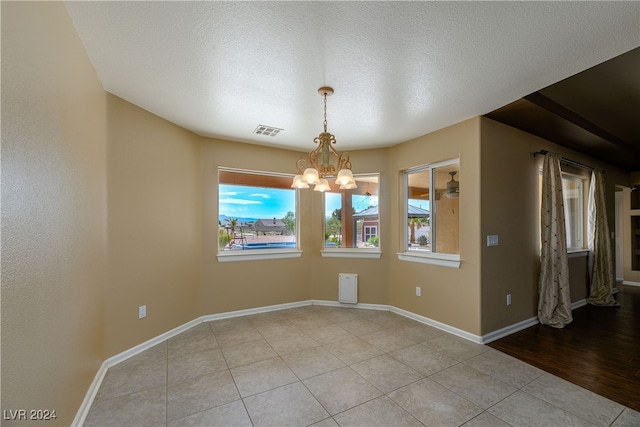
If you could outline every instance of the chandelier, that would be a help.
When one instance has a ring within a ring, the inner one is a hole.
[[[296,167],[298,171],[293,180],[291,188],[309,188],[309,185],[314,185],[314,191],[318,191],[323,192],[331,189],[326,178],[335,176],[335,182],[340,186],[339,189],[353,189],[357,188],[355,180],[351,171],[351,164],[348,153],[339,153],[333,146],[336,142],[335,136],[327,131],[327,96],[333,95],[334,90],[330,87],[321,87],[317,92],[324,97],[324,119],[323,124],[324,130],[318,137],[314,138],[314,143],[318,144],[317,148],[308,153],[307,159],[301,158],[296,163]]]

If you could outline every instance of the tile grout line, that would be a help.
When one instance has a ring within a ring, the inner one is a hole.
[[[289,351],[288,353],[281,354],[275,349],[269,339],[248,319],[248,323],[275,354],[271,359],[278,358],[280,362],[290,371],[297,380],[293,382],[275,387],[244,397],[240,393],[236,379],[231,372],[229,364],[224,356],[223,348],[218,341],[213,326],[214,321],[210,321],[207,328],[216,344],[216,349],[220,352],[227,371],[231,377],[236,391],[243,405],[244,410],[252,425],[255,425],[255,421],[253,420],[246,404],[245,399],[254,396],[288,386],[292,384],[301,383],[314,399],[325,411],[329,416],[326,420],[330,418],[335,422],[334,416],[341,414],[353,409],[371,402],[383,396],[388,399],[412,417],[417,420],[416,416],[390,397],[389,394],[403,388],[424,380],[428,379],[450,391],[460,398],[481,409],[481,412],[469,419],[465,423],[476,418],[485,413],[489,416],[494,416],[505,422],[506,421],[488,411],[492,408],[508,399],[518,392],[521,392],[529,396],[552,406],[565,413],[571,414],[579,419],[589,422],[580,415],[546,400],[536,396],[525,390],[526,387],[539,380],[546,375],[552,377],[557,377],[543,371],[536,377],[526,381],[522,386],[513,386],[488,372],[479,369],[469,364],[470,361],[486,354],[492,349],[484,344],[485,350],[472,356],[459,359],[448,357],[455,361],[454,364],[438,370],[427,375],[420,371],[406,364],[391,353],[411,347],[421,345],[431,348],[428,344],[431,340],[439,338],[440,336],[431,337],[419,342],[418,342],[388,351],[365,340],[361,337],[381,332],[388,331],[400,326],[396,325],[391,325],[387,327],[383,324],[375,322],[364,316],[358,316],[358,319],[344,320],[336,322],[332,321],[325,317],[319,312],[308,314],[314,314],[330,322],[330,324],[349,332],[341,326],[342,324],[359,320],[364,320],[373,323],[383,329],[365,334],[356,335],[351,332],[354,336],[350,338],[346,338],[333,342],[324,343],[318,342],[307,332],[315,330],[326,326],[317,326],[306,329],[302,328],[291,320],[305,317],[304,313],[293,317],[282,317],[282,322],[287,325],[292,325],[306,337],[313,341],[318,346],[313,346],[307,349]],[[333,415],[325,407],[316,397],[307,386],[304,381],[341,369],[347,367],[362,380],[381,393],[381,395],[367,400]],[[435,375],[459,365],[464,365],[464,366],[479,372],[506,386],[513,387],[515,390],[493,403],[485,409],[445,385],[431,378]],[[363,377],[360,373],[353,368],[354,365],[377,358],[383,356],[388,356],[399,363],[419,373],[421,377],[386,393]],[[312,349],[321,348],[326,351],[346,366],[341,367],[317,374],[303,380],[292,368],[283,357],[288,355]],[[349,340],[357,340],[361,341],[381,352],[381,354],[374,355],[350,364],[347,363],[327,348],[327,346]],[[170,339],[167,339],[160,343],[165,345],[165,379],[164,383],[165,389],[165,425],[169,425],[168,413],[169,395],[168,391],[169,385],[169,362],[170,358],[169,343]],[[445,347],[439,344],[432,349],[437,353],[446,356],[446,352],[442,350],[454,350],[454,354],[467,354],[472,353],[464,347],[460,348],[464,353],[457,349],[449,348],[449,342],[444,340]],[[622,408],[608,425],[613,425],[624,414],[627,407],[620,404]],[[147,387],[119,396],[113,396],[106,401],[119,398],[153,388],[155,387]],[[236,401],[232,401],[186,415],[186,417],[201,413],[211,409],[223,406]],[[204,350],[191,350],[188,354],[208,351],[213,350],[208,348]],[[252,362],[237,367],[245,366],[257,362]],[[250,340],[245,343],[255,342],[259,340]],[[493,370],[489,365],[485,369]],[[589,391],[579,386],[575,386],[581,389]],[[597,393],[591,392],[593,394],[600,397]],[[309,324],[313,324],[312,318]],[[224,330],[229,329],[224,326]],[[405,338],[410,338],[402,334]]]
[[[209,322],[210,328],[218,345],[224,361],[237,393],[245,411],[253,427],[255,425],[251,417],[251,415],[246,405],[246,404],[237,384],[236,380],[231,371],[231,369],[224,356],[224,352],[222,350],[223,346],[219,345],[213,326],[213,322]]]

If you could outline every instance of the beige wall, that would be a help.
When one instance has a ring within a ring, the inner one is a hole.
[[[200,313],[204,315],[312,299],[336,301],[338,297],[338,274],[343,273],[354,273],[359,275],[359,303],[390,304],[392,291],[390,266],[400,249],[399,226],[393,226],[393,206],[400,206],[398,173],[391,159],[396,151],[405,152],[401,146],[387,149],[361,150],[350,153],[355,173],[380,172],[380,199],[381,218],[380,229],[382,255],[380,259],[333,258],[322,257],[323,239],[323,219],[322,194],[308,190],[300,190],[300,241],[303,254],[301,258],[244,262],[218,262],[217,257],[217,230],[218,168],[223,167],[279,173],[293,173],[295,161],[304,153],[203,138],[203,218],[204,238],[203,245],[202,286],[200,294]],[[424,164],[459,156],[463,147],[472,148],[468,154],[470,159],[479,152],[476,140],[468,140],[474,125],[459,125],[432,138],[426,137],[411,144],[414,148],[407,150],[407,161],[412,161],[416,154],[410,151],[419,146],[446,140],[448,147],[440,153],[423,158]],[[477,203],[477,195],[471,196],[474,182],[470,180],[469,203]],[[438,318],[437,313],[424,311],[420,314],[445,322],[444,318]],[[467,261],[462,277],[468,277],[471,270]],[[457,138],[467,138],[467,141],[451,143]],[[472,253],[472,244],[467,240],[468,253]],[[442,267],[425,266],[428,269],[442,270]],[[409,274],[406,279],[411,283],[415,281]],[[469,325],[460,324],[460,327],[472,329]],[[467,219],[474,217],[470,210]],[[477,275],[473,283],[480,283]],[[474,323],[479,326],[479,316]],[[468,176],[474,176],[471,169]],[[427,152],[433,153],[430,146]]]
[[[480,241],[482,253],[482,334],[537,316],[537,281],[539,265],[539,203],[538,172],[541,166],[542,156],[532,157],[534,152],[544,149],[558,153],[570,159],[605,170],[605,180],[608,220],[611,231],[615,230],[615,185],[628,185],[629,174],[597,160],[486,118],[481,118],[482,150],[480,180],[482,184],[482,225]],[[572,302],[579,301],[587,296],[588,288],[585,259],[570,259],[570,267]],[[486,235],[499,234],[499,247],[485,247]],[[512,306],[506,306],[506,294],[512,294]]]
[[[185,323],[197,317],[199,296],[202,230],[201,175],[201,138],[185,130],[112,95],[107,95],[108,130],[108,284],[105,295],[105,357],[111,356]],[[138,308],[142,305],[147,305],[147,318],[138,319]]]
[[[257,261],[219,262],[216,256],[217,248],[218,213],[217,209],[218,191],[217,169],[223,167],[277,173],[295,174],[295,161],[306,153],[204,138],[203,170],[203,197],[204,250],[200,304],[200,313],[204,315],[313,299],[338,301],[338,273],[355,273],[359,275],[359,300],[364,303],[388,304],[388,297],[386,260],[389,256],[386,252],[381,260],[367,260],[348,258],[323,258],[320,253],[324,243],[322,195],[310,189],[299,191],[299,205],[300,243],[303,254],[300,258]],[[381,190],[382,221],[381,226],[383,251],[391,250],[388,208],[389,192],[384,183],[389,170],[387,149],[375,150],[364,150],[351,153],[355,173],[380,172],[382,181]]]
[[[14,422],[3,420],[2,425],[70,425],[103,359],[103,313],[106,241],[106,145],[105,94],[62,3],[1,2],[2,60],[2,365],[2,410],[41,409],[56,410],[58,419],[53,422],[38,421]]]
[[[539,149],[553,150],[581,162],[605,169],[609,220],[613,229],[615,184],[629,186],[629,175],[592,159],[479,116],[391,148],[351,152],[355,173],[380,172],[381,259],[322,258],[322,196],[310,190],[299,191],[301,258],[245,262],[219,262],[217,258],[218,166],[293,174],[295,161],[304,153],[199,137],[116,97],[104,93],[62,3],[2,3],[2,321],[2,409],[49,408],[58,410],[58,425],[70,424],[102,360],[203,315],[313,299],[337,301],[338,273],[358,273],[361,303],[388,304],[481,336],[535,315],[537,298],[538,216],[537,169],[540,161],[530,154]],[[461,267],[457,269],[400,261],[396,254],[403,251],[402,170],[460,157],[461,177],[459,207]],[[572,299],[586,297],[585,259],[571,259]],[[484,244],[487,234],[499,234],[500,246],[487,248]],[[139,305],[147,305],[147,318],[137,319]],[[512,293],[513,305],[505,306],[506,293]],[[415,296],[415,286],[422,286],[422,297]]]
[[[396,207],[390,211],[392,244],[387,250],[389,274],[388,282],[391,305],[441,322],[474,334],[480,334],[480,277],[481,265],[479,241],[480,233],[480,118],[474,118],[397,146],[392,149],[392,167],[389,174],[391,193],[389,207]],[[403,249],[402,193],[402,171],[416,166],[425,165],[459,157],[461,170],[459,208],[461,265],[458,269],[400,261],[395,254]],[[422,297],[415,296],[415,286],[422,287]]]
[[[223,167],[275,173],[295,173],[295,162],[303,153],[253,145],[203,138],[202,175],[201,173],[203,209],[203,243],[202,279],[199,294],[199,314],[204,315],[306,300],[310,297],[311,243],[309,238],[313,232],[310,225],[311,211],[311,191],[300,191],[300,221],[302,225],[300,241],[304,253],[301,258],[253,261],[219,262],[217,258],[218,238],[218,168]]]
[[[361,303],[389,305],[389,290],[388,283],[389,273],[388,264],[396,250],[395,245],[396,239],[391,227],[390,213],[391,209],[391,200],[393,191],[389,185],[389,177],[392,173],[390,159],[390,149],[377,149],[353,151],[349,153],[354,167],[354,174],[380,173],[379,204],[380,222],[379,226],[381,259],[331,258],[323,258],[320,253],[324,245],[324,236],[323,232],[324,212],[321,195],[315,191],[303,190],[312,193],[312,224],[308,238],[312,243],[309,248],[309,255],[312,261],[311,269],[308,273],[311,286],[311,298],[321,300],[338,301],[338,278],[340,273],[353,273],[358,274],[358,298]]]

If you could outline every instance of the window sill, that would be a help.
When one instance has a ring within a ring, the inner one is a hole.
[[[587,257],[589,253],[589,250],[583,249],[579,249],[577,250],[569,250],[567,256],[568,254],[568,258],[574,258],[583,257]]]
[[[352,249],[346,248],[344,249],[332,249],[322,250],[321,253],[322,257],[343,258],[358,258],[379,259],[381,255],[381,250],[365,249]]]
[[[398,253],[398,260],[403,261],[413,262],[441,266],[451,268],[459,268],[461,263],[460,257],[459,255],[439,254],[419,254],[408,252]]]
[[[302,256],[302,251],[298,250],[248,250],[246,251],[229,251],[229,253],[219,253],[217,256],[219,262],[253,261],[260,260],[277,259],[298,258]]]

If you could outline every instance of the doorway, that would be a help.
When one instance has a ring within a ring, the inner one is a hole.
[[[618,283],[622,282],[624,279],[624,266],[623,262],[624,258],[624,251],[623,220],[624,216],[623,201],[623,188],[616,186],[615,199],[615,244],[615,276]]]

